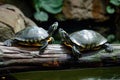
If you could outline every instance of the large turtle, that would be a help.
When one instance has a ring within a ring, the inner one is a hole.
[[[71,47],[74,54],[73,54],[75,58],[79,58],[81,55],[81,51],[92,50],[97,50],[101,48],[103,48],[108,52],[112,52],[113,50],[112,46],[108,43],[107,44],[107,39],[105,38],[100,34],[99,33],[92,30],[83,30],[74,32],[70,34],[67,33],[67,32],[60,28],[59,31],[59,33],[62,39],[63,44],[69,47]]]
[[[29,26],[22,30],[17,33],[16,33],[15,37],[14,37],[11,39],[6,40],[4,43],[4,45],[9,46],[11,46],[15,44],[23,45],[30,46],[40,46],[40,53],[47,47],[48,43],[53,41],[52,35],[55,30],[56,30],[58,26],[58,22],[56,22],[50,26],[48,31],[47,31],[41,27],[35,26]]]

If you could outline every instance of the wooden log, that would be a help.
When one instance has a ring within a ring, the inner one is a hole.
[[[4,66],[18,65],[22,66],[31,64],[41,66],[58,66],[58,65],[67,61],[67,59],[71,58],[69,54],[71,52],[65,48],[64,47],[64,46],[56,44],[54,44],[48,45],[48,46],[44,52],[43,54],[39,55],[39,47],[20,47],[22,46],[16,47],[11,47],[3,46],[3,43],[0,43],[0,49],[2,50],[3,54],[0,54],[2,59],[3,59],[3,62],[1,62],[1,65]]]
[[[47,68],[54,67],[86,67],[92,66],[93,67],[97,66],[114,65],[119,65],[120,63],[120,44],[112,44],[114,51],[112,53],[108,53],[104,51],[106,50],[93,51],[89,52],[84,52],[82,56],[78,60],[74,60],[70,54],[72,54],[72,51],[64,46],[59,44],[52,44],[48,45],[48,46],[45,50],[43,54],[39,55],[39,47],[27,47],[23,46],[11,47],[4,46],[3,43],[0,43],[0,50],[1,48],[0,57],[0,66],[2,69],[8,67],[6,68],[12,69],[24,69],[25,66],[29,67],[29,69],[37,66],[42,67],[49,67]],[[16,68],[15,67],[16,65]]]
[[[22,58],[22,56],[27,58],[28,55],[28,59],[31,55],[31,58],[35,57],[39,57],[37,58],[41,57],[45,58],[46,57],[52,57],[50,58],[55,57],[62,57],[60,56],[64,57],[66,53],[67,54],[71,53],[72,52],[68,50],[63,46],[58,44],[54,44],[48,45],[48,46],[44,52],[43,54],[39,55],[39,47],[25,47],[27,46],[21,47],[22,46],[16,47],[8,47],[3,45],[3,43],[0,43],[0,48],[4,54],[0,54],[3,56],[1,57],[15,58]],[[13,55],[15,56],[10,56]]]

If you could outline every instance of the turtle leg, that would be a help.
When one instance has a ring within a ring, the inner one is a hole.
[[[2,43],[6,46],[10,46],[8,47],[13,46],[11,45],[15,42],[11,39],[9,39],[3,42],[5,43]]]
[[[79,47],[74,45],[72,48],[73,55],[75,59],[79,59],[77,58],[81,57],[81,52],[79,51]]]
[[[108,43],[106,43],[103,45],[103,49],[104,47],[107,52],[112,52],[113,51],[113,47]]]
[[[48,45],[48,43],[45,39],[45,41],[43,41],[40,43],[44,45],[41,47],[40,46],[39,54],[43,54],[43,53],[45,49]]]

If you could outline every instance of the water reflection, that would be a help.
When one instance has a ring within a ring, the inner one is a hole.
[[[103,68],[87,69],[78,69],[66,70],[62,70],[46,71],[35,71],[27,72],[12,74],[19,80],[103,80],[105,79],[110,80],[115,80],[113,79],[118,80],[120,79],[120,67],[110,67],[112,68],[108,67],[110,68],[106,67],[108,68]]]

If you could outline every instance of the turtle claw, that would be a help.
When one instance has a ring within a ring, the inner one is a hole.
[[[39,51],[39,53],[40,55],[44,53],[45,48],[41,47]]]
[[[43,54],[43,51],[39,51],[39,55]]]
[[[111,45],[109,46],[105,49],[107,52],[113,52],[113,48]]]
[[[106,50],[108,52],[113,52],[113,48],[111,47],[107,47]]]
[[[109,43],[105,43],[107,44],[104,44],[105,50],[108,52],[113,52],[113,48]]]
[[[12,46],[12,42],[14,42],[10,39],[5,41],[4,40],[4,45],[6,46],[10,46],[8,47]]]
[[[77,60],[80,56],[81,58],[81,53],[80,52],[77,48],[76,46],[73,46],[72,50],[73,54],[73,55]]]

